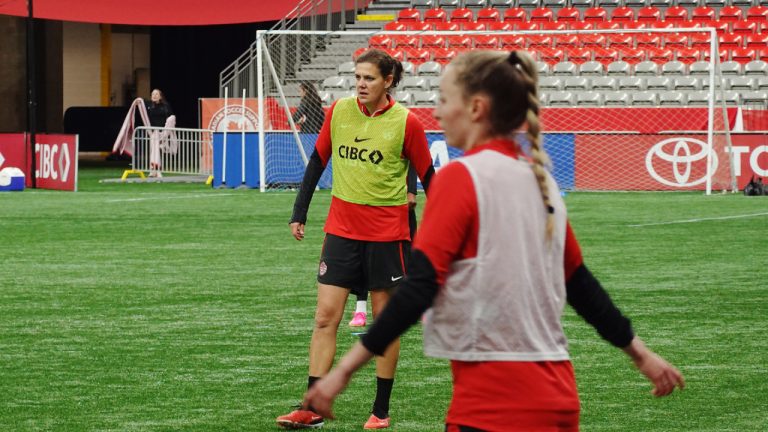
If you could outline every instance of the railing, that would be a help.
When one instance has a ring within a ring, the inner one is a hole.
[[[346,26],[349,21],[353,22],[360,9],[367,6],[371,0],[301,0],[298,5],[269,30],[346,30]],[[242,94],[242,89],[246,89],[248,96],[256,96],[256,41],[254,41],[246,51],[220,73],[219,82],[219,96],[223,97],[225,88],[229,88],[229,94]],[[291,49],[296,54],[295,58],[289,58],[285,54],[288,48],[289,41],[285,38],[281,38],[278,47],[281,55],[274,55],[278,74],[283,78],[294,75],[300,66],[309,62],[316,51],[327,42],[320,38],[313,37],[309,40],[296,39],[296,43],[307,44],[309,49]],[[267,46],[271,46],[271,41],[267,41]]]
[[[212,175],[212,146],[211,141],[212,131],[201,129],[146,127],[141,126],[135,129],[133,134],[134,152],[132,156],[132,172],[149,172],[150,176],[161,177],[163,173],[168,174],[201,175]]]

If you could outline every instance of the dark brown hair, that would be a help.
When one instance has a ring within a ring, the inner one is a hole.
[[[355,60],[355,64],[366,63],[370,63],[376,65],[382,76],[386,78],[387,76],[392,75],[393,79],[390,89],[392,89],[396,87],[402,78],[403,72],[403,68],[402,63],[384,51],[377,49],[369,49],[363,53]]]

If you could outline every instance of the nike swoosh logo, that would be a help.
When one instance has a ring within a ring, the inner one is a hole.
[[[370,140],[372,138],[368,138],[360,139],[357,137],[355,137],[354,142],[357,143],[358,143]]]
[[[391,280],[392,282],[397,281],[403,278],[403,276],[398,276],[400,277],[391,277]]]

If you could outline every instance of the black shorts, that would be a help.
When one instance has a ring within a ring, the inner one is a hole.
[[[349,289],[356,293],[362,288],[369,290],[389,289],[397,286],[405,276],[405,271],[410,250],[410,241],[379,242],[352,240],[327,233],[323,246],[318,271],[318,283],[337,286]]]

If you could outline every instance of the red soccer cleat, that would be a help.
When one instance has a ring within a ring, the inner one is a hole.
[[[307,429],[316,428],[318,429],[322,427],[324,423],[323,417],[312,411],[298,409],[300,410],[295,410],[288,414],[279,417],[275,420],[279,426],[285,429],[289,429],[293,430],[298,429]]]
[[[372,414],[364,426],[364,429],[368,430],[375,429],[385,429],[390,427],[390,417],[384,418],[386,419],[381,419]]]

